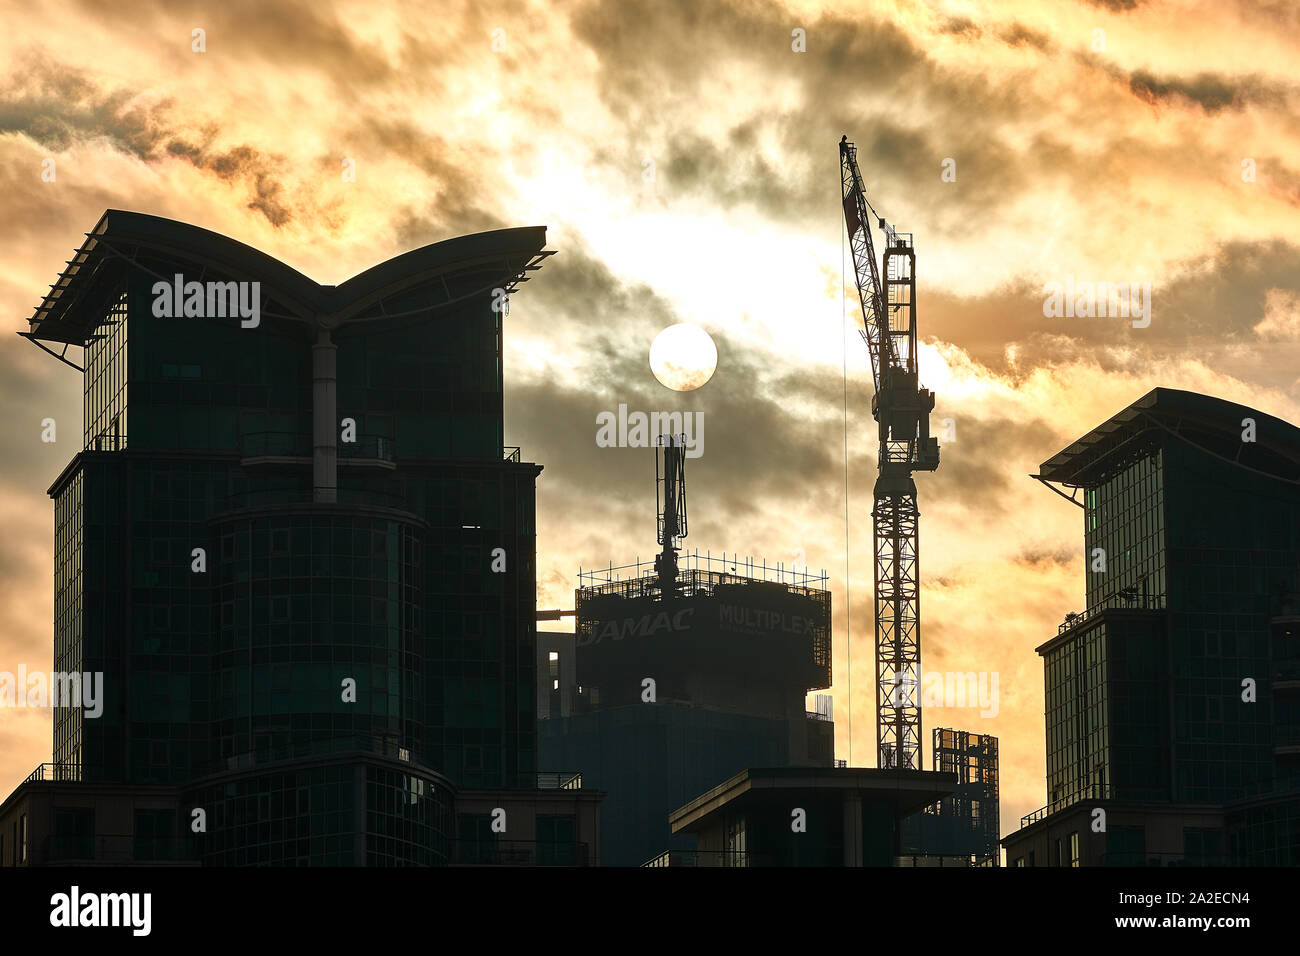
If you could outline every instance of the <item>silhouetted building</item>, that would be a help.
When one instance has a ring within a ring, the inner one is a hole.
[[[1037,648],[1045,666],[1048,803],[1004,840],[1009,865],[1294,865],[1300,863],[1300,704],[1295,597],[1300,559],[1300,428],[1249,408],[1196,393],[1157,388],[1041,465],[1041,480],[1065,486],[1083,507],[1087,608],[1068,615],[1054,638]]]
[[[273,258],[219,234],[153,216],[109,210],[32,316],[26,337],[66,362],[69,346],[84,348],[84,445],[49,490],[55,504],[55,670],[104,673],[105,711],[97,720],[72,707],[55,711],[53,761],[0,805],[0,830],[23,828],[26,861],[99,860],[100,846],[179,845],[168,851],[214,864],[412,864],[597,861],[597,794],[577,788],[577,775],[538,776],[535,722],[535,466],[502,445],[502,313],[507,294],[547,257],[544,227],[507,229],[456,238],[407,252],[335,286],[320,285]],[[206,833],[191,832],[195,810],[206,816]],[[87,790],[100,786],[111,811]]]
[[[998,742],[995,736],[937,727],[933,732],[933,770],[956,776],[956,788],[951,795],[903,821],[902,856],[914,866],[1000,866],[999,819]]]
[[[539,667],[556,664],[559,697],[542,709],[549,718],[538,721],[542,760],[581,771],[585,784],[604,791],[601,859],[608,865],[637,866],[668,849],[687,850],[692,838],[671,835],[669,813],[748,766],[831,766],[834,759],[834,726],[828,711],[808,712],[804,701],[809,690],[827,688],[831,682],[830,593],[818,587],[826,578],[759,567],[689,554],[682,557],[673,592],[664,594],[660,578],[641,565],[585,575],[577,594],[576,637],[555,636]],[[570,656],[576,669],[572,684],[566,683]]]
[[[783,767],[744,770],[671,813],[672,833],[694,836],[697,845],[691,850],[668,851],[648,862],[646,866],[809,867],[877,867],[911,863],[900,859],[902,819],[952,792],[956,781],[954,773],[899,769]]]

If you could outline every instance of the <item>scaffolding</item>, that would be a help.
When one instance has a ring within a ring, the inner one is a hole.
[[[956,791],[939,805],[954,816],[962,827],[968,830],[973,841],[971,852],[983,864],[986,859],[998,857],[999,837],[999,797],[998,742],[995,736],[951,729],[936,728],[933,733],[933,768],[940,772],[955,773],[958,779]]]

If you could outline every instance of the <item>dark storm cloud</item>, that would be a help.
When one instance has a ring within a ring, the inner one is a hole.
[[[166,149],[170,155],[186,159],[197,168],[210,171],[220,180],[229,184],[243,183],[252,192],[252,198],[246,203],[247,208],[258,212],[277,228],[287,225],[294,217],[289,199],[281,182],[283,160],[261,152],[247,145],[241,145],[225,151],[197,147],[178,139],[168,142]]]
[[[147,160],[156,157],[158,145],[166,136],[166,115],[171,102],[164,100],[155,104],[138,103],[136,92],[125,90],[103,91],[79,72],[42,54],[35,54],[19,66],[0,90],[0,133],[23,133],[48,150],[63,151],[79,141],[103,139],[120,152]]]
[[[1041,51],[1049,51],[1055,47],[1046,35],[1028,28],[1018,22],[1013,24],[1008,28],[999,32],[998,37],[1010,46],[1031,46]]]
[[[1126,13],[1134,10],[1142,5],[1143,0],[1084,0],[1088,5],[1116,12]]]
[[[356,84],[378,84],[394,78],[396,68],[379,46],[360,41],[351,27],[329,5],[302,0],[279,0],[271,5],[259,0],[226,0],[216,5],[199,0],[156,0],[131,5],[131,18],[136,29],[146,29],[158,39],[158,57],[172,56],[172,63],[181,68],[200,68],[197,56],[224,63],[224,69],[257,69],[252,57],[282,67],[287,65],[311,67],[332,78],[340,90]],[[206,53],[191,53],[191,30],[202,27],[206,34]],[[92,0],[77,0],[87,16],[97,18],[103,15],[102,5]]]
[[[1189,77],[1159,77],[1146,71],[1136,71],[1129,75],[1129,88],[1136,97],[1153,105],[1164,104],[1189,104],[1199,108],[1210,116],[1229,108],[1239,110],[1248,105],[1259,104],[1276,107],[1286,107],[1295,90],[1257,77],[1230,77],[1208,72]]]
[[[578,249],[571,257],[563,247],[523,292],[505,327],[509,342],[513,324],[544,315],[555,340],[576,343],[564,357],[573,367],[566,378],[526,378],[506,368],[506,441],[524,445],[524,457],[546,466],[538,487],[540,512],[584,515],[592,553],[569,556],[574,563],[630,560],[627,541],[646,541],[642,557],[653,548],[654,458],[650,449],[596,447],[597,414],[626,405],[629,411],[703,411],[705,454],[687,462],[692,512],[692,541],[717,550],[745,545],[742,530],[762,515],[771,515],[795,490],[814,512],[832,521],[843,514],[843,378],[834,368],[786,366],[784,358],[714,333],[720,357],[713,380],[697,391],[677,394],[659,385],[648,368],[647,351],[654,332],[676,320],[669,305],[644,286],[621,283],[603,264]],[[1014,480],[1056,451],[1061,439],[1045,421],[977,418],[943,396],[933,418],[937,435],[943,417],[953,417],[958,441],[947,448],[940,473],[923,478],[936,500],[952,496],[985,513],[1003,514],[1014,497]],[[849,384],[849,443],[853,502],[869,501],[875,470],[876,430],[870,416],[870,375],[853,375]],[[1015,478],[991,462],[1020,461]],[[627,322],[606,321],[612,315],[625,315]]]
[[[595,160],[626,170],[638,169],[650,143],[663,142],[664,156],[651,155],[663,172],[661,187],[669,194],[708,199],[727,209],[748,203],[782,223],[807,222],[810,212],[827,208],[827,184],[838,181],[838,155],[833,146],[845,132],[856,144],[868,189],[902,193],[933,216],[925,225],[930,232],[969,231],[971,217],[987,213],[1044,175],[1041,159],[1009,148],[996,131],[998,125],[1046,108],[1013,71],[1000,76],[950,70],[939,64],[888,19],[834,14],[799,23],[775,6],[714,1],[706,4],[670,4],[650,10],[603,3],[585,5],[573,15],[573,31],[599,59],[602,95],[614,112],[627,117],[627,141],[602,144]],[[721,129],[692,124],[690,108],[719,69],[739,68],[796,83],[801,102],[793,108],[733,113]],[[1046,37],[1015,23],[997,41],[1041,49],[1051,45]],[[796,25],[807,30],[808,53],[791,53],[790,32]],[[959,187],[941,181],[941,163],[949,157],[957,161]],[[978,39],[979,31],[972,22],[956,20],[943,29]],[[921,109],[898,110],[898,98],[922,100]]]
[[[546,261],[541,271],[520,293],[522,306],[529,314],[546,317],[552,341],[573,343],[578,348],[598,351],[612,358],[628,351],[627,341],[644,341],[647,348],[651,337],[663,328],[681,320],[670,303],[644,282],[622,280],[588,247],[579,240],[558,243],[550,236],[547,244],[558,252]]]
[[[154,165],[168,158],[182,159],[226,183],[245,188],[251,195],[246,206],[264,216],[273,226],[282,227],[294,217],[280,179],[284,160],[244,144],[223,150],[214,147],[215,125],[195,134],[178,129],[172,119],[174,102],[168,98],[149,104],[135,91],[122,89],[104,90],[73,69],[37,53],[0,92],[0,132],[24,133],[45,149],[62,152],[80,143],[103,141],[119,152]]]
[[[947,34],[962,36],[968,38],[977,38],[983,33],[971,19],[963,17],[956,17],[945,20],[940,27],[940,32]]]
[[[407,208],[396,211],[393,215],[397,237],[403,248],[411,248],[460,234],[534,223],[508,222],[496,212],[484,207],[494,196],[492,184],[482,171],[495,165],[495,155],[486,143],[468,143],[458,155],[442,136],[426,131],[403,119],[367,115],[356,126],[342,132],[341,141],[347,149],[364,156],[373,148],[371,144],[382,144],[384,156],[400,158],[430,178],[427,207],[419,211]]]
[[[1011,371],[1013,364],[1027,369],[1073,360],[1091,360],[1112,371],[1175,354],[1205,355],[1208,348],[1260,345],[1252,328],[1263,318],[1268,290],[1279,289],[1300,293],[1300,246],[1277,240],[1256,243],[1237,241],[1223,244],[1211,255],[1187,262],[1164,283],[1153,284],[1150,327],[1132,328],[1131,320],[1118,317],[1049,317],[1044,315],[1045,286],[1018,285],[976,298],[953,297],[936,288],[925,296],[925,334],[941,341],[959,341],[972,357],[1000,373]],[[1128,263],[1116,262],[1102,274],[1075,276],[1076,283],[1123,283],[1152,281],[1152,277],[1139,275]],[[1051,275],[1044,281],[1065,283],[1066,275]],[[1016,346],[1015,363],[1008,358],[1007,347]],[[1262,345],[1258,373],[1264,372]]]

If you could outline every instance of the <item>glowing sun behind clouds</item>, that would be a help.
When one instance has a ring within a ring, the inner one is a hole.
[[[717,366],[717,349],[710,335],[701,328],[689,323],[678,323],[664,329],[656,337],[650,348],[649,358],[651,370],[661,384],[677,391],[689,391],[701,387],[710,380]]]

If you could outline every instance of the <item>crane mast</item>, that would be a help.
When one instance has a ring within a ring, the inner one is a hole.
[[[919,387],[915,298],[915,253],[911,234],[898,233],[873,211],[866,198],[854,145],[844,137],[840,141],[843,208],[864,324],[863,336],[870,353],[874,386],[872,410],[879,434],[878,474],[873,495],[874,599],[878,767],[921,770],[920,633],[918,505],[913,472],[935,470],[939,463],[938,441],[929,435],[929,415],[936,401],[932,392]],[[885,235],[883,266],[877,262],[868,209]]]

